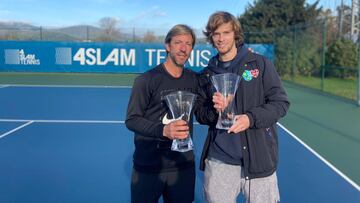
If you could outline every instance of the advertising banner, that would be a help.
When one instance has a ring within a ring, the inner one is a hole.
[[[96,72],[119,73],[141,73],[165,61],[166,55],[166,51],[163,43],[116,43],[84,42],[53,42],[31,41],[0,41],[0,71],[37,72]],[[212,56],[216,55],[216,50],[209,44],[197,44],[191,54],[186,66],[196,71],[198,71],[205,67]],[[250,49],[267,57],[273,61],[273,45],[261,44],[246,44]]]

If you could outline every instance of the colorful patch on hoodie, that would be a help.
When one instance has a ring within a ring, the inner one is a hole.
[[[255,70],[245,70],[242,75],[243,79],[246,81],[250,81],[254,78],[257,78],[259,75],[259,70],[257,69],[253,69]]]
[[[252,78],[251,71],[247,70],[245,70],[242,75],[242,76],[245,81],[249,81],[253,79]]]
[[[251,73],[254,78],[257,78],[259,74],[259,70],[257,69],[253,69],[255,70],[251,70]]]

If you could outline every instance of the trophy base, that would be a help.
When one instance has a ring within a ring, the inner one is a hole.
[[[231,120],[218,120],[216,127],[218,129],[223,129],[227,130],[233,125],[233,121]]]
[[[191,138],[189,137],[187,138],[182,140],[178,139],[173,140],[171,148],[172,151],[185,152],[193,150],[193,143]]]

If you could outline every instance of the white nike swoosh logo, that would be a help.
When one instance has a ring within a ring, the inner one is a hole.
[[[167,117],[167,113],[166,113],[163,118],[162,121],[163,124],[166,125],[175,120],[176,119],[168,119]]]
[[[183,113],[179,118],[175,119],[168,119],[167,117],[167,113],[166,113],[163,118],[162,121],[163,124],[165,125],[169,124],[169,123],[174,121],[179,120],[185,115]]]

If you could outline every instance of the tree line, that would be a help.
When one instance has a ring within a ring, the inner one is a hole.
[[[358,49],[356,44],[348,33],[350,32],[350,27],[346,20],[340,28],[340,17],[345,18],[349,18],[349,12],[343,12],[350,9],[347,5],[337,8],[338,15],[332,15],[332,11],[328,9],[326,10],[319,6],[319,0],[312,4],[308,4],[303,0],[258,0],[253,4],[249,4],[243,14],[238,17],[246,34],[246,43],[270,43],[275,45],[275,63],[281,76],[287,76],[299,74],[305,76],[317,76],[321,74],[321,68],[327,67],[326,76],[331,76],[344,78],[349,77],[355,77],[358,71],[354,71],[358,63]],[[339,15],[340,11],[347,15]]]

